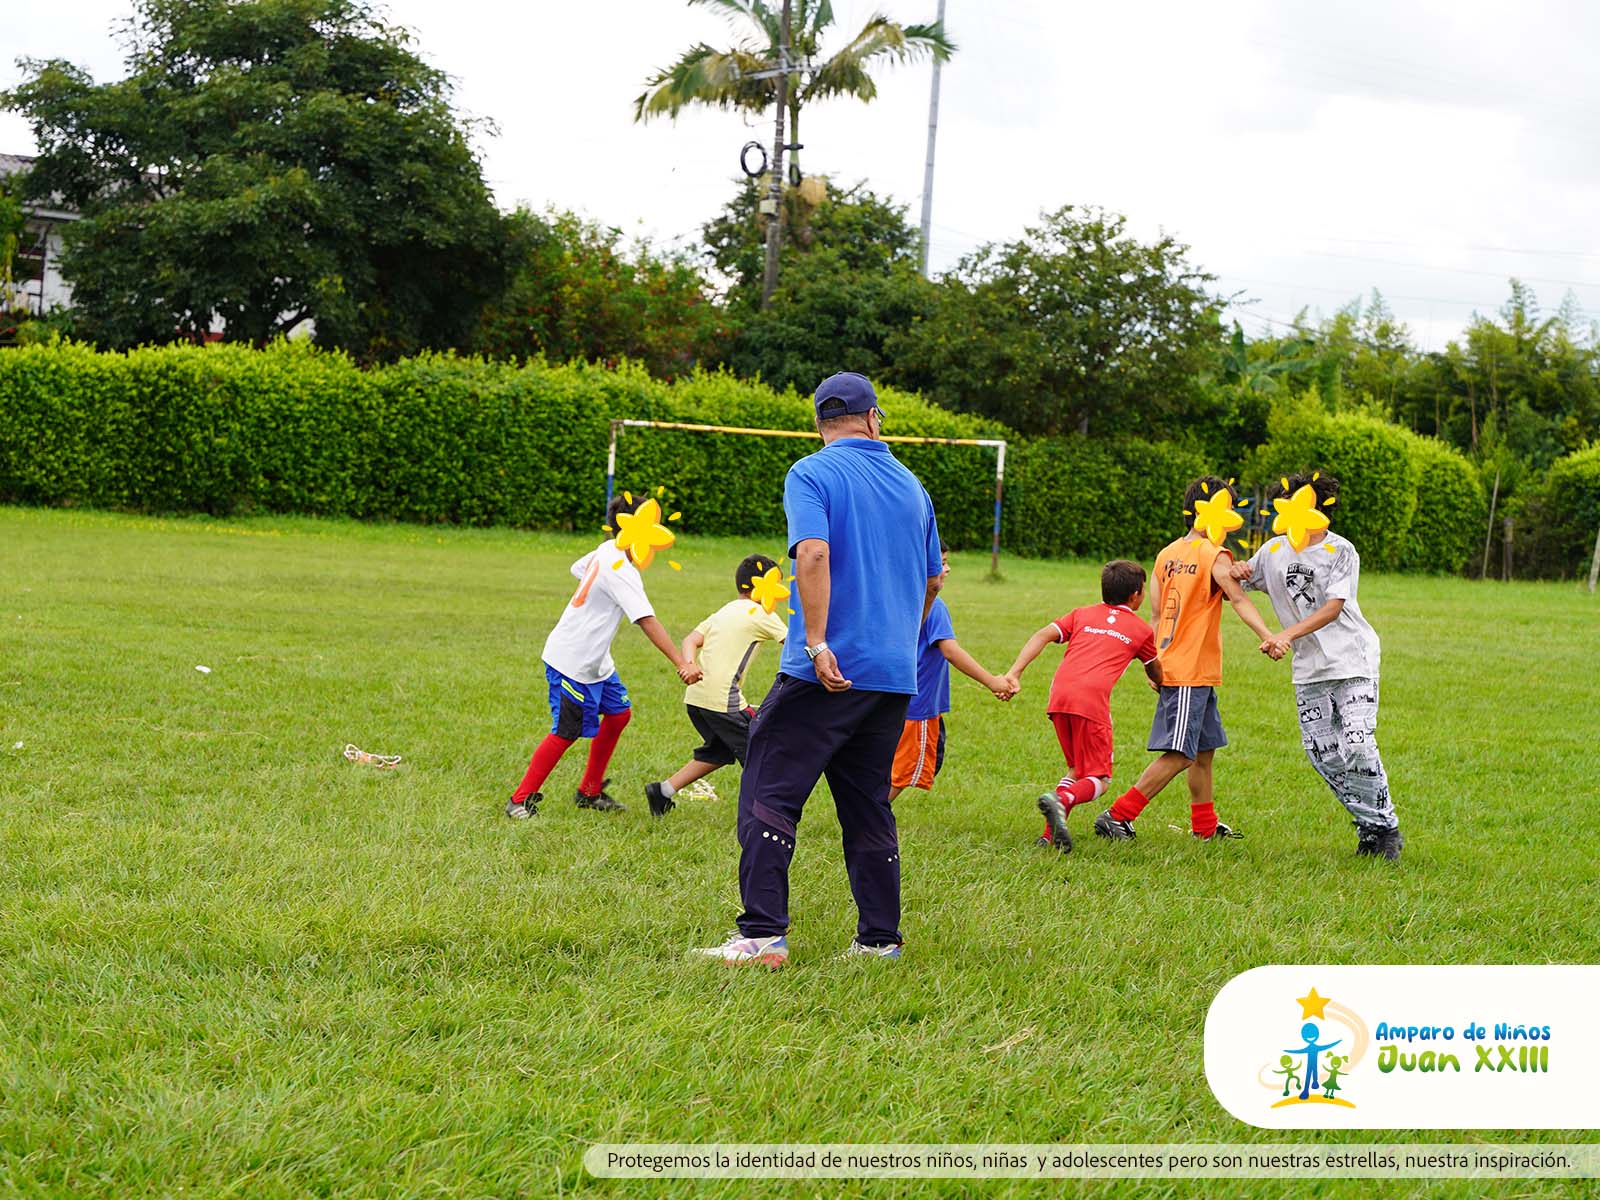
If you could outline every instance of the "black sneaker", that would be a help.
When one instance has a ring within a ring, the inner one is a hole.
[[[1049,836],[1041,836],[1037,838],[1035,843],[1036,847],[1048,849],[1053,849],[1054,844]]]
[[[519,801],[514,795],[508,801],[505,808],[505,815],[509,818],[519,820],[527,819],[537,814],[537,806],[542,797],[542,793],[536,792]]]
[[[1358,825],[1358,840],[1357,855],[1381,857],[1389,861],[1399,861],[1404,838],[1397,826],[1388,828],[1364,827]]]
[[[1114,818],[1109,809],[1096,816],[1093,828],[1097,836],[1111,840],[1133,840],[1136,836],[1132,822]]]
[[[618,802],[605,791],[605,787],[611,781],[607,779],[602,781],[602,790],[596,795],[588,795],[579,790],[575,793],[575,803],[580,808],[606,812],[626,812],[625,806]]]
[[[1191,835],[1201,840],[1242,839],[1244,835],[1234,830],[1229,826],[1219,821],[1213,834],[1208,837],[1204,837],[1191,829]]]
[[[1051,827],[1050,844],[1063,853],[1071,852],[1072,842],[1067,823],[1067,811],[1060,799],[1054,792],[1048,792],[1038,796],[1037,807]]]
[[[662,793],[661,782],[651,782],[644,785],[644,791],[652,816],[661,817],[676,807],[675,801]]]

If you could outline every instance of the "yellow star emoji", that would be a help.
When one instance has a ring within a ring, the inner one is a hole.
[[[1217,545],[1222,545],[1228,533],[1243,526],[1243,517],[1234,509],[1232,493],[1224,489],[1205,499],[1196,502],[1194,508],[1194,529],[1202,533]]]
[[[782,568],[774,565],[763,575],[758,577],[752,582],[751,599],[762,607],[769,614],[773,612],[779,602],[786,599],[790,594],[790,589],[785,587]]]
[[[648,567],[657,551],[671,546],[675,540],[674,533],[660,523],[662,509],[655,498],[645,500],[635,512],[617,514],[618,531],[614,540],[616,547],[629,555],[640,570]]]
[[[1280,498],[1273,501],[1276,512],[1271,531],[1276,534],[1286,534],[1291,545],[1297,552],[1305,548],[1312,533],[1328,528],[1330,522],[1326,514],[1317,509],[1315,490],[1309,484],[1303,485],[1288,498]]]
[[[1302,1006],[1302,1020],[1312,1018],[1327,1019],[1324,1009],[1329,1002],[1328,998],[1319,996],[1314,986],[1307,996],[1299,998],[1295,1001]]]

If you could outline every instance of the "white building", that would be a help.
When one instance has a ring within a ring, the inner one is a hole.
[[[0,307],[24,310],[37,315],[71,304],[71,288],[61,275],[62,230],[66,224],[78,219],[78,214],[54,202],[34,202],[25,206],[25,229],[13,264],[12,297],[0,297]],[[0,179],[26,171],[35,160],[26,156],[0,154]]]

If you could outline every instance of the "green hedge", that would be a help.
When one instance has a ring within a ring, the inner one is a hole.
[[[1558,577],[1586,576],[1590,568],[1600,524],[1600,443],[1558,458],[1518,521],[1519,567]]]
[[[1401,565],[1408,570],[1459,574],[1472,560],[1475,549],[1480,553],[1487,517],[1488,500],[1479,471],[1457,451],[1438,440],[1406,432],[1407,441],[1418,468],[1418,501],[1406,538]]]
[[[602,519],[609,420],[615,416],[807,431],[812,420],[809,399],[715,373],[667,385],[634,368],[502,364],[445,356],[425,356],[364,372],[344,356],[290,343],[259,352],[236,346],[144,348],[120,356],[62,343],[0,353],[0,501],[221,514],[256,511],[547,528],[597,527]],[[711,533],[753,533],[781,527],[782,476],[791,462],[816,448],[815,440],[729,437],[687,432],[627,430],[619,445],[618,487],[640,489],[665,485],[690,529]],[[924,480],[938,508],[942,533],[957,548],[989,544],[995,451],[986,448],[895,446],[896,453]],[[885,390],[888,434],[945,437],[1006,436],[1006,430]]]
[[[1197,451],[1183,446],[1132,439],[1096,439],[1075,435],[1019,443],[1009,466],[1003,533],[1005,546],[1017,553],[1038,556],[1080,556],[1101,559],[1124,556],[1149,562],[1160,549],[1184,531],[1182,496],[1189,481],[1214,470]]]

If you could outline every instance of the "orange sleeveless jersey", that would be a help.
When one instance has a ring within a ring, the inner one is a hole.
[[[1166,686],[1218,686],[1221,681],[1221,650],[1220,623],[1223,594],[1212,581],[1212,571],[1218,555],[1232,555],[1225,548],[1214,545],[1208,538],[1186,536],[1166,546],[1157,557],[1154,574],[1156,584],[1155,607],[1157,644]]]

